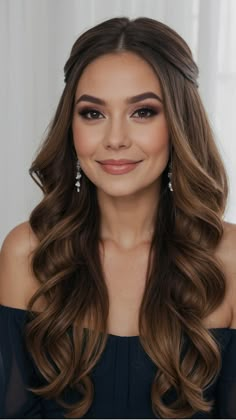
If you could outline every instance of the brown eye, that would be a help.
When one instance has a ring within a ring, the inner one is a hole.
[[[100,112],[94,109],[88,108],[82,109],[84,110],[79,111],[79,115],[81,115],[81,117],[87,120],[97,120],[102,118],[99,118],[99,115],[103,115]],[[133,115],[137,114],[140,116],[137,118],[142,119],[147,119],[152,117],[153,116],[158,114],[157,111],[149,107],[144,107],[144,108],[137,109]]]
[[[158,114],[157,113],[154,109],[150,108],[145,107],[147,108],[145,108],[140,108],[139,110],[135,111],[135,113],[133,115],[136,113],[139,113],[141,119],[146,118],[144,119],[149,118],[153,116]],[[148,113],[152,115],[147,116]]]
[[[101,119],[96,117],[99,113],[100,115],[102,114],[98,111],[93,109],[85,109],[81,111],[80,110],[79,115],[80,115],[84,118],[90,120],[99,119]],[[89,115],[90,114],[91,116],[91,118],[86,115]]]

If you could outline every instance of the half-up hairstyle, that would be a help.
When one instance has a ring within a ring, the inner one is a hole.
[[[30,175],[43,192],[43,198],[30,214],[29,222],[40,243],[32,254],[32,270],[41,285],[28,304],[28,309],[31,316],[26,328],[26,343],[43,381],[41,388],[30,388],[37,395],[58,400],[61,405],[68,409],[67,418],[80,418],[88,411],[93,401],[94,387],[90,374],[106,347],[109,301],[99,249],[100,215],[95,186],[83,173],[80,194],[76,192],[75,181],[77,156],[74,148],[71,127],[76,88],[83,71],[93,60],[105,54],[119,54],[126,51],[133,52],[145,60],[154,69],[161,85],[165,113],[170,135],[172,158],[172,193],[168,187],[168,164],[161,176],[161,186],[159,202],[150,250],[146,282],[139,315],[139,335],[140,343],[157,368],[151,391],[151,401],[154,415],[166,418],[189,418],[197,411],[210,412],[213,402],[206,399],[205,393],[218,375],[221,365],[220,350],[212,332],[204,326],[203,320],[219,306],[225,296],[225,279],[223,267],[213,254],[223,235],[223,219],[228,193],[227,176],[205,111],[198,92],[198,68],[186,43],[177,33],[165,24],[146,17],[131,20],[126,17],[110,19],[95,26],[82,34],[73,45],[70,56],[65,65],[65,87],[46,137],[29,170]],[[81,396],[78,402],[70,405],[65,403],[63,396],[67,390],[77,390]],[[42,312],[34,311],[34,303],[42,296],[48,303]],[[170,391],[176,393],[176,400],[169,406],[164,401]],[[85,318],[89,329],[83,328]]]

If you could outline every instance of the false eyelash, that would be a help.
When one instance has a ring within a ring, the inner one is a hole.
[[[88,118],[87,119],[86,114],[94,112],[98,114],[102,114],[100,112],[95,109],[89,108],[85,108],[80,111],[79,110],[79,115],[80,115],[84,118],[88,120],[97,120],[101,118]],[[144,107],[137,109],[134,113],[134,114],[141,111],[145,110],[146,111],[151,112],[151,115],[148,117],[140,117],[140,119],[145,119],[150,118],[155,115],[157,115],[158,112],[154,109],[150,107]]]

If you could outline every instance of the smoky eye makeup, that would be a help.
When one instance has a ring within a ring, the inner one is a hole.
[[[134,118],[143,119],[148,119],[157,115],[161,112],[160,108],[149,105],[140,105],[142,106],[136,108],[131,114]],[[77,112],[83,119],[89,120],[93,120],[102,119],[104,114],[97,109],[93,107],[87,106],[85,106],[80,108]],[[134,116],[135,114],[139,116],[137,117]]]
[[[88,120],[96,119],[100,119],[102,118],[98,118],[100,113],[100,115],[104,115],[101,112],[93,108],[89,107],[83,107],[77,112],[81,117]],[[90,117],[86,116],[89,114],[90,114]],[[93,116],[91,119],[92,114]]]

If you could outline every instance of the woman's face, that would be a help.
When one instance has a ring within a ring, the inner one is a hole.
[[[73,139],[75,148],[82,170],[91,181],[98,189],[112,196],[130,195],[160,183],[161,175],[167,164],[169,156],[169,134],[162,101],[162,93],[158,79],[152,67],[141,57],[131,52],[125,52],[117,54],[106,54],[96,59],[85,68],[77,85],[72,125]],[[128,159],[141,162],[130,172],[121,174],[112,174],[104,171],[102,165],[97,162],[109,159]],[[130,101],[134,97],[148,92],[153,94],[157,97],[148,96],[143,99]],[[82,98],[85,94],[93,98]]]

